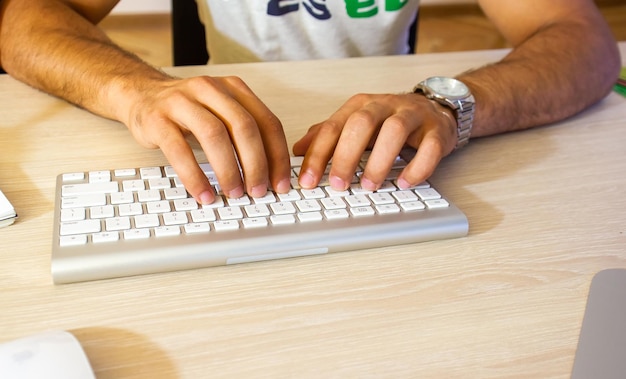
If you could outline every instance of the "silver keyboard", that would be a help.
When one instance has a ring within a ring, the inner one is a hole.
[[[292,189],[287,195],[270,192],[264,198],[252,198],[245,195],[237,200],[221,195],[211,164],[200,164],[218,194],[217,202],[208,206],[200,206],[188,195],[171,166],[121,169],[60,174],[57,179],[51,267],[54,283],[67,283],[179,270],[362,249],[466,236],[469,222],[463,213],[427,182],[403,191],[395,187],[395,179],[410,158],[403,153],[397,158],[393,168],[382,188],[375,192],[364,191],[359,184],[360,171],[355,175],[349,191],[333,191],[324,179],[315,189],[300,189],[297,183],[302,157],[292,157]],[[367,153],[360,164],[363,168],[367,158]]]

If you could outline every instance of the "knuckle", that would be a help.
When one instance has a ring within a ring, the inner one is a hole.
[[[394,115],[385,120],[383,127],[384,130],[395,135],[406,135],[407,133],[406,129],[407,121],[402,117],[398,115]]]

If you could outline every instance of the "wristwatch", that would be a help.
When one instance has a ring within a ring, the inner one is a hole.
[[[469,141],[470,136],[473,123],[475,100],[469,89],[464,83],[459,80],[454,78],[437,76],[438,77],[431,77],[421,82],[414,88],[413,93],[423,93],[427,98],[435,101],[442,105],[452,109],[457,121],[457,143],[455,149],[465,146]]]

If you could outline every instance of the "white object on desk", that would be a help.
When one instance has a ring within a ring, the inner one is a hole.
[[[63,331],[51,331],[11,341],[0,345],[0,371],[2,378],[13,379],[95,379],[91,366],[79,342],[71,333]]]
[[[17,217],[15,210],[12,205],[0,189],[0,227],[2,227],[10,225],[14,222]]]

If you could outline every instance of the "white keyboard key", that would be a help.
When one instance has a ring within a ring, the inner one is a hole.
[[[254,217],[252,218],[246,218],[242,220],[242,223],[245,228],[252,228],[265,227],[269,224],[266,217]]]
[[[345,202],[341,198],[337,197],[332,197],[328,198],[322,199],[320,201],[324,207],[324,208],[328,210],[341,209],[345,209],[347,206]]]
[[[184,227],[185,233],[190,234],[195,234],[206,233],[210,231],[211,230],[210,225],[208,222],[204,222],[200,223],[192,223],[184,225]]]
[[[154,178],[148,180],[148,185],[150,189],[162,189],[169,188],[171,187],[171,183],[169,178]]]
[[[139,229],[156,227],[160,225],[160,221],[158,215],[156,214],[141,214],[134,217],[134,221],[135,227]]]
[[[188,223],[187,215],[186,212],[168,212],[170,213],[166,213],[162,214],[163,221],[164,225],[168,226],[175,225],[183,225],[187,223]]]
[[[328,195],[328,196],[333,197],[343,197],[348,196],[351,194],[350,191],[346,190],[341,191],[333,189],[332,187],[328,186],[326,187],[324,187],[324,189]]]
[[[293,167],[298,167],[302,166],[304,160],[304,156],[291,156],[290,159],[290,165]]]
[[[60,218],[62,222],[75,221],[84,220],[86,217],[86,209],[84,208],[71,208],[67,209],[62,209],[61,212]]]
[[[351,192],[356,195],[359,194],[368,194],[373,192],[373,191],[362,188],[360,183],[354,183],[356,184],[352,184],[350,187]]]
[[[267,205],[263,204],[256,204],[252,205],[249,205],[244,207],[244,209],[248,217],[265,217],[270,215],[270,211]]]
[[[356,217],[369,216],[371,216],[375,214],[375,213],[374,209],[370,206],[358,206],[360,207],[350,208],[350,210],[351,214]]]
[[[205,175],[207,178],[210,184],[214,186],[218,184],[218,182],[217,175],[214,173],[205,173]]]
[[[61,223],[60,226],[60,232],[59,232],[61,236],[71,235],[84,234],[96,233],[101,231],[101,225],[100,220],[91,220],[86,220],[76,221]]]
[[[302,198],[298,191],[293,189],[292,188],[289,192],[281,194],[278,194],[278,197],[281,202],[287,202],[292,201],[299,200]]]
[[[236,220],[226,220],[222,221],[217,221],[213,224],[215,228],[216,231],[221,231],[234,230],[239,229],[239,222]]]
[[[403,168],[393,168],[387,175],[386,180],[394,180],[398,178],[400,174],[403,170]]]
[[[165,166],[164,169],[165,176],[169,178],[174,178],[178,176],[172,166]]]
[[[199,209],[190,212],[192,219],[194,223],[207,222],[215,221],[216,217],[215,212],[211,209]]]
[[[184,188],[184,185],[181,180],[177,177],[175,177],[174,179],[173,177],[174,187],[179,188]]]
[[[351,208],[352,207],[368,206],[371,204],[367,197],[363,195],[352,195],[347,197],[346,196],[345,200]]]
[[[151,202],[161,200],[161,194],[159,190],[153,189],[149,189],[151,190],[141,190],[137,192],[137,198],[139,202]]]
[[[253,198],[254,203],[257,204],[265,204],[272,203],[276,201],[276,196],[272,192],[268,190],[268,192],[262,197]]]
[[[422,189],[429,188],[431,187],[429,183],[425,181],[417,185],[410,188],[408,189]],[[394,180],[394,184],[397,186],[398,185],[396,180]]]
[[[122,190],[125,192],[134,192],[138,191],[145,190],[145,182],[142,180],[137,179],[135,180],[124,180],[122,183]]]
[[[106,206],[102,206],[92,207],[89,210],[89,212],[90,218],[94,219],[107,218],[114,217],[114,209],[112,205],[104,205]]]
[[[117,192],[115,193],[111,193],[110,196],[110,203],[114,205],[120,204],[124,204],[133,203],[134,201],[134,194],[131,192]]]
[[[98,182],[88,183],[74,184],[62,185],[62,196],[68,196],[90,194],[103,194],[107,193],[118,192],[118,182]]]
[[[278,203],[274,203],[269,205],[273,213],[277,215],[289,214],[293,214],[297,212],[292,202],[280,202]]]
[[[150,238],[151,234],[149,229],[133,229],[129,230],[123,231],[124,239],[129,240],[137,240],[146,239]]]
[[[380,214],[389,214],[396,213],[400,212],[400,208],[398,205],[394,204],[384,204],[380,205],[376,205],[376,211]]]
[[[118,169],[114,170],[114,175],[117,177],[132,177],[136,175],[136,170],[131,168],[132,169]]]
[[[189,211],[198,209],[199,206],[197,202],[193,199],[189,198],[184,198],[186,199],[178,199],[173,201],[175,211]]]
[[[384,181],[380,188],[376,191],[379,192],[390,192],[395,191],[398,189],[391,181],[387,180],[385,181]]]
[[[274,215],[270,217],[272,224],[277,225],[292,224],[296,222],[294,215],[290,214],[281,214],[279,215]]]
[[[407,202],[419,200],[416,194],[412,191],[408,190],[403,190],[401,191],[397,191],[392,193],[392,195],[398,202],[402,203]]]
[[[292,189],[296,189],[297,190],[301,189],[298,178],[297,176],[290,178],[290,182]]]
[[[84,180],[85,176],[83,172],[77,172],[73,173],[66,173],[62,175],[62,181],[66,182],[67,181],[80,181]]]
[[[162,237],[175,236],[180,234],[180,227],[178,226],[162,226],[154,229],[154,233],[156,237]]]
[[[170,200],[182,199],[186,199],[188,196],[186,190],[183,188],[179,188],[176,187],[172,188],[167,188],[163,190],[164,195],[165,199]]]
[[[416,193],[422,201],[439,199],[442,197],[441,196],[435,189],[431,188],[419,188],[415,190]]]
[[[92,183],[107,182],[111,181],[111,173],[108,171],[92,171],[88,173],[89,182]]]
[[[92,241],[93,243],[97,243],[114,242],[119,240],[119,233],[117,232],[99,232],[101,233],[96,233],[92,235]]]
[[[161,178],[162,176],[161,170],[160,167],[143,167],[145,168],[140,168],[140,177],[143,179],[148,179]]]
[[[251,202],[250,197],[244,194],[242,197],[238,198],[227,198],[227,203],[228,201],[229,206],[243,206],[251,204]]]
[[[370,193],[369,197],[373,204],[377,205],[386,204],[391,204],[395,202],[393,197],[388,193],[382,192],[383,193],[376,192],[371,194]]]
[[[222,208],[216,209],[221,220],[234,220],[243,218],[243,213],[241,208],[237,207],[226,207]]]
[[[318,187],[311,189],[301,189],[300,191],[304,199],[320,199],[326,197],[326,194],[322,188]]]
[[[324,213],[325,217],[329,220],[340,219],[344,219],[349,217],[349,212],[345,209],[330,209],[332,210],[328,210],[324,211]]]
[[[64,247],[69,246],[85,245],[87,242],[87,236],[85,235],[71,235],[67,236],[61,236],[59,240],[59,244]]]
[[[105,225],[106,231],[118,231],[130,229],[131,225],[130,224],[130,218],[128,217],[113,217],[105,220]]]
[[[217,195],[214,202],[210,204],[203,204],[202,207],[206,209],[207,208],[214,209],[216,208],[223,207],[225,203],[224,200],[223,196],[219,195]]]
[[[139,215],[143,213],[143,208],[141,203],[132,203],[128,204],[120,204],[118,207],[118,215],[121,216],[132,216]]]
[[[431,200],[428,200],[424,201],[425,204],[427,208],[432,209],[441,208],[445,208],[449,206],[449,204],[446,200],[442,199],[435,199]]]
[[[91,194],[89,195],[83,195],[63,197],[61,203],[61,208],[65,209],[68,208],[86,207],[106,205],[106,194]]]
[[[400,203],[401,206],[403,210],[408,211],[424,210],[426,208],[424,203],[421,202],[416,200],[417,201],[409,201]]]
[[[298,218],[301,222],[312,222],[321,221],[323,218],[321,212],[306,212],[304,213],[299,213],[297,214]]]
[[[199,165],[201,169],[205,174],[214,173],[214,170],[210,163],[200,163]]]
[[[320,203],[315,200],[300,200],[295,202],[296,206],[300,212],[308,212],[321,211],[321,207]]]
[[[170,205],[169,201],[163,200],[161,201],[154,201],[146,203],[146,209],[147,213],[153,214],[169,212],[171,211]]]

